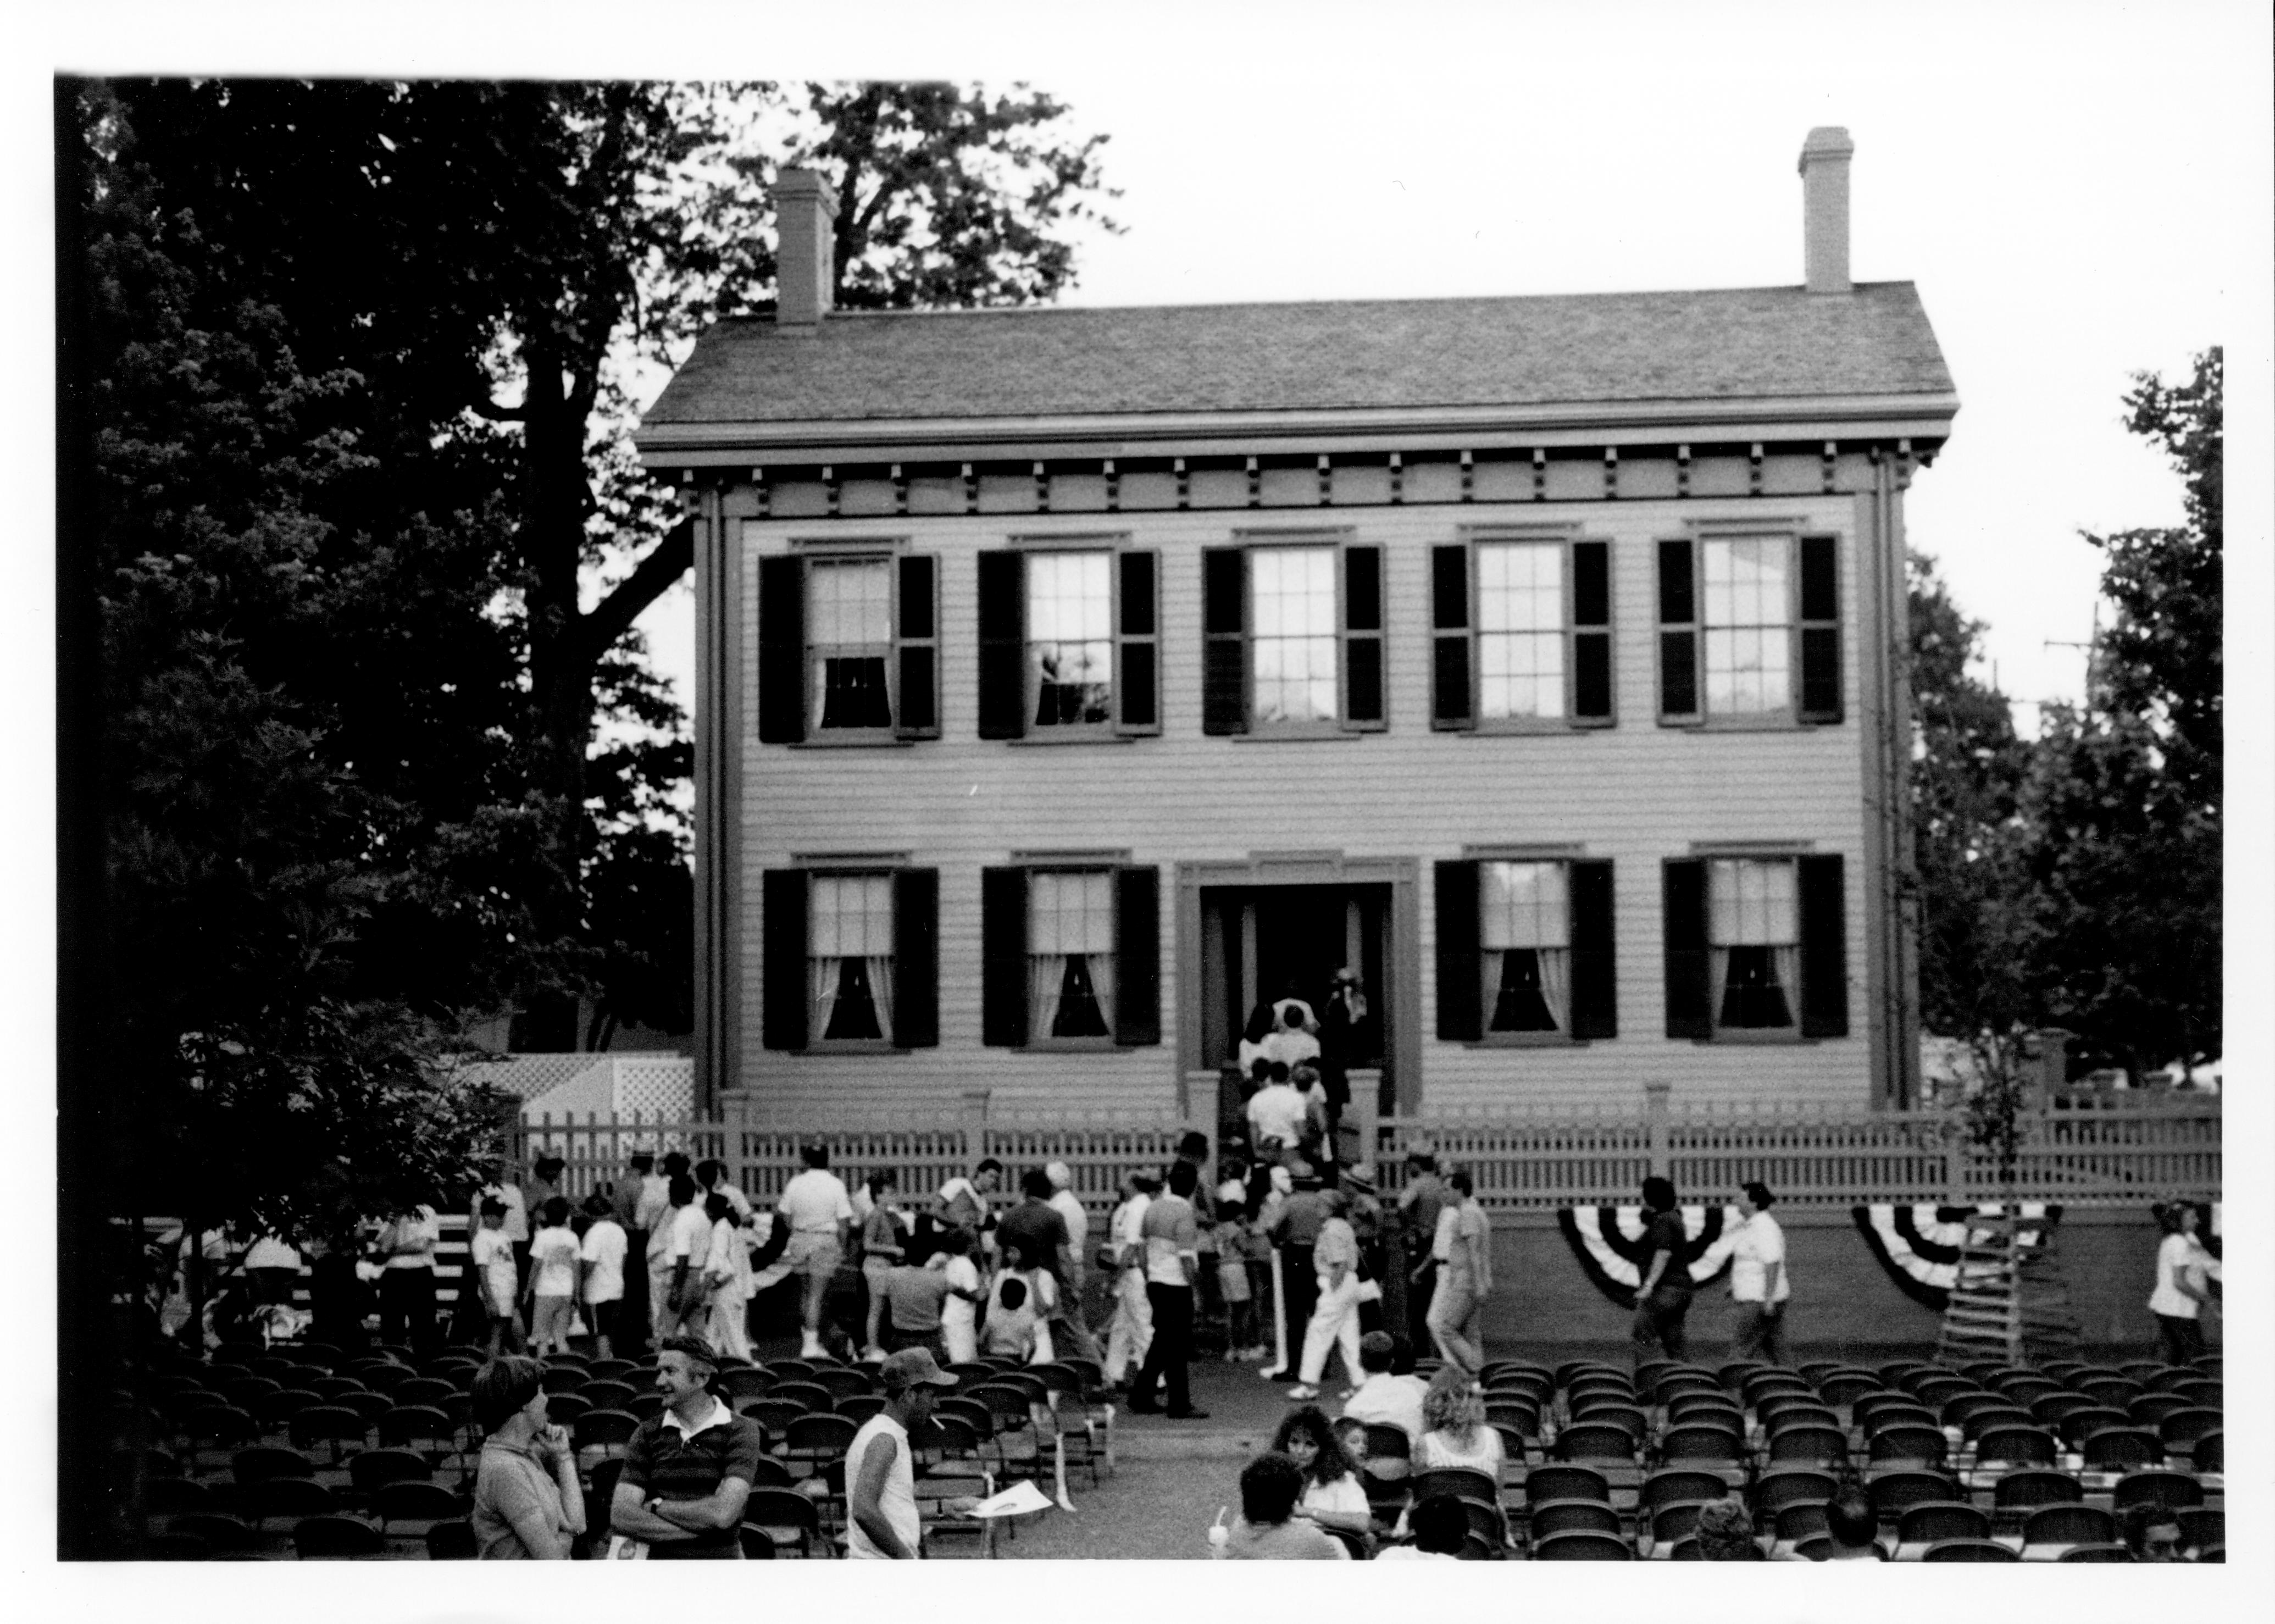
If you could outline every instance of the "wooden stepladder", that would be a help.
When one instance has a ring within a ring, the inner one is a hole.
[[[1954,1366],[1991,1357],[2018,1365],[2042,1362],[2075,1351],[2080,1331],[2055,1244],[2055,1224],[2051,1216],[2022,1217],[2008,1213],[1972,1217],[1942,1323],[1937,1354],[1938,1362]]]

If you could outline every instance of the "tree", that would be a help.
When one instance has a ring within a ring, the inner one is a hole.
[[[2014,733],[2008,701],[1969,670],[1980,656],[1983,625],[1961,614],[1928,555],[1916,553],[1908,558],[1908,616],[1915,737],[1911,767],[1915,857],[1920,898],[1920,997],[1924,1029],[1968,1041],[1979,1085],[1973,1098],[2007,1119],[2022,1087],[2027,1033],[2039,1023],[2038,990],[2031,972],[2039,948],[2039,909],[2026,862],[2027,833],[2020,815],[2020,797],[2032,752]],[[2006,1131],[1993,1122],[1977,1134],[1987,1147]]]

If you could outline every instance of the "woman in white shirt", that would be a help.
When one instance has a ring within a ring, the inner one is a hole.
[[[743,1242],[737,1213],[729,1197],[715,1190],[707,1199],[704,1210],[711,1223],[710,1239],[701,1270],[707,1312],[706,1333],[712,1346],[717,1352],[745,1361],[752,1356],[747,1331],[747,1307],[751,1293],[750,1252]]]
[[[2172,1364],[2186,1365],[2206,1351],[2198,1318],[2208,1294],[2202,1284],[2211,1256],[2197,1237],[2199,1213],[2193,1204],[2176,1202],[2158,1208],[2156,1215],[2165,1233],[2156,1256],[2156,1288],[2147,1304],[2156,1318],[2164,1356]]]
[[[1295,1514],[1329,1532],[1367,1537],[1372,1526],[1370,1505],[1353,1462],[1335,1435],[1331,1423],[1319,1408],[1307,1405],[1288,1415],[1278,1430],[1271,1448],[1294,1461],[1304,1475],[1304,1487]]]
[[[1505,1450],[1499,1432],[1486,1422],[1482,1394],[1472,1379],[1456,1365],[1442,1366],[1432,1381],[1423,1402],[1424,1431],[1414,1453],[1413,1469],[1417,1472],[1457,1468],[1477,1469],[1498,1477]]]

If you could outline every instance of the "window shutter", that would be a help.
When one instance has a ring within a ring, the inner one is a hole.
[[[1119,668],[1116,683],[1117,725],[1121,732],[1156,734],[1160,731],[1158,684],[1158,554],[1148,549],[1119,553]]]
[[[927,868],[900,870],[894,876],[895,978],[893,992],[893,1042],[901,1048],[930,1047],[938,1045],[938,870]]]
[[[1614,720],[1611,619],[1609,581],[1609,542],[1577,541],[1571,548],[1573,593],[1573,717],[1579,723],[1607,723]]]
[[[1609,861],[1583,861],[1569,865],[1568,887],[1572,956],[1569,990],[1572,1037],[1576,1039],[1612,1039],[1617,1035],[1616,978],[1614,947],[1614,866]]]
[[[793,557],[766,557],[760,561],[759,585],[758,715],[759,738],[763,743],[797,743],[805,739],[805,706],[804,561]]]
[[[1027,882],[1025,871],[1016,866],[982,870],[982,1043],[993,1046],[1024,1047],[1027,1041]]]
[[[1470,551],[1466,545],[1433,547],[1432,561],[1433,647],[1432,722],[1434,729],[1465,729],[1472,724],[1474,711],[1471,695],[1469,596]]]
[[[1203,731],[1210,735],[1233,735],[1249,731],[1249,708],[1246,682],[1246,563],[1244,548],[1204,548],[1204,654]]]
[[[1693,545],[1688,540],[1660,541],[1658,548],[1660,686],[1659,713],[1664,720],[1691,720],[1699,714],[1697,672],[1698,642]]]
[[[926,555],[906,555],[898,558],[898,587],[896,732],[902,738],[936,737],[940,735],[937,639],[937,568],[935,557]]]
[[[978,733],[981,738],[1015,738],[1024,733],[1024,558],[1016,551],[999,549],[979,554],[978,653],[979,660]]]
[[[1799,721],[1814,723],[1838,723],[1842,717],[1836,539],[1830,536],[1806,536],[1800,539],[1800,681]]]
[[[1381,548],[1375,547],[1353,547],[1344,549],[1344,725],[1356,729],[1380,728],[1386,722],[1381,601]]]
[[[1799,861],[1798,888],[1801,972],[1801,1035],[1805,1038],[1846,1037],[1848,1031],[1845,926],[1845,888],[1843,858],[1839,855],[1803,857]]]
[[[1664,907],[1662,926],[1665,957],[1667,1037],[1673,1039],[1704,1039],[1712,1036],[1706,918],[1706,864],[1700,859],[1667,860],[1663,865]]]
[[[1437,1037],[1448,1041],[1475,1041],[1482,1036],[1482,991],[1480,984],[1478,893],[1478,865],[1473,861],[1441,861],[1435,864],[1434,891],[1436,943]]]
[[[1129,866],[1116,871],[1115,1041],[1122,1046],[1153,1045],[1161,1042],[1159,976],[1160,944],[1159,870],[1153,866]]]
[[[800,869],[766,870],[762,881],[762,907],[763,1046],[768,1049],[800,1051],[808,1044],[808,875]]]

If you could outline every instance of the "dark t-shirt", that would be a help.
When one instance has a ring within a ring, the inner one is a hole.
[[[896,1266],[886,1277],[884,1288],[891,1325],[896,1333],[918,1337],[941,1329],[943,1308],[949,1295],[949,1283],[944,1272],[904,1264]]]
[[[657,1497],[670,1500],[699,1499],[713,1494],[728,1476],[740,1477],[747,1484],[757,1480],[757,1462],[763,1451],[763,1435],[756,1424],[740,1416],[684,1438],[663,1414],[642,1423],[629,1442],[619,1482],[642,1490],[642,1499]],[[651,1547],[651,1557],[668,1559],[732,1559],[739,1553],[739,1534],[732,1528],[698,1533],[683,1541],[659,1541]]]
[[[1648,1277],[1653,1261],[1662,1250],[1671,1254],[1654,1292],[1688,1291],[1692,1284],[1682,1255],[1688,1243],[1683,1221],[1678,1212],[1671,1211],[1654,1215],[1647,1223],[1644,1238],[1645,1252],[1639,1264],[1643,1277]]]
[[[1046,1202],[1029,1199],[1001,1216],[996,1231],[998,1249],[1007,1253],[1015,1246],[1023,1251],[1028,1266],[1044,1268],[1058,1277],[1060,1249],[1068,1243],[1069,1238],[1063,1216]]]

